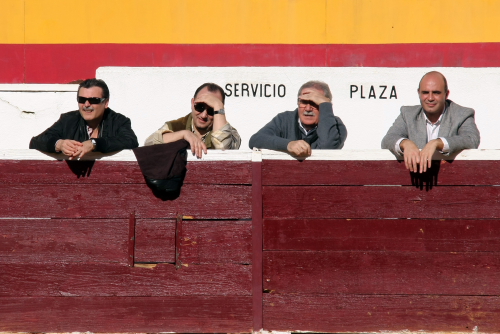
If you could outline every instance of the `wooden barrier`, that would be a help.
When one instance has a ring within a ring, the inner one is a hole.
[[[256,330],[336,332],[397,331],[405,330],[498,332],[500,328],[500,206],[499,151],[465,151],[453,161],[435,161],[430,174],[412,175],[386,151],[315,151],[311,158],[300,161],[278,152],[212,152],[201,160],[190,159],[185,183],[178,199],[165,200],[155,197],[147,186],[131,152],[123,152],[94,161],[58,161],[35,151],[1,151],[0,159],[0,331],[45,332],[250,332]]]

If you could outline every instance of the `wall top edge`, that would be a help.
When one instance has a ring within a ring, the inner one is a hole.
[[[0,92],[77,92],[78,88],[78,84],[0,84]]]
[[[211,150],[200,159],[196,158],[189,151],[188,158],[188,162],[203,161],[240,161],[257,162],[261,160],[302,160],[283,152],[268,150],[262,150],[252,151],[248,149],[244,150],[235,150],[231,151]],[[354,160],[359,161],[389,161],[397,159],[389,151],[380,149],[381,150],[313,150],[312,155],[305,160],[342,161]],[[54,154],[41,152],[36,150],[22,149],[5,149],[0,151],[0,160],[67,160],[60,154]],[[445,157],[439,154],[434,155],[434,159],[455,160],[500,160],[500,150],[475,149],[477,150],[465,150],[453,157]],[[122,161],[136,161],[134,153],[130,150],[124,150],[124,151],[106,154],[98,153],[91,153],[81,160]]]

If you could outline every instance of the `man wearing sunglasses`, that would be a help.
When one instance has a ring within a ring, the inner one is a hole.
[[[292,154],[298,156],[311,156],[311,149],[341,149],[347,136],[347,130],[340,118],[334,115],[331,102],[332,96],[329,86],[325,83],[320,81],[309,81],[301,86],[298,93],[298,108],[293,111],[286,111],[277,115],[267,124],[250,138],[249,144],[250,148],[260,148],[287,151]]]
[[[239,149],[241,142],[240,137],[236,129],[227,122],[224,109],[225,93],[221,87],[213,83],[203,83],[195,92],[194,96],[191,100],[191,112],[187,115],[176,120],[166,122],[163,126],[148,137],[145,142],[145,145],[150,145],[166,143],[177,141],[183,139],[189,142],[193,154],[201,159],[203,153],[207,154],[207,149]]]
[[[52,153],[61,152],[70,158],[81,158],[89,152],[94,151],[105,153],[138,147],[137,137],[131,127],[130,119],[108,108],[109,98],[109,89],[103,80],[93,78],[83,81],[79,86],[77,94],[78,110],[62,114],[59,120],[41,134],[31,139],[29,148]]]

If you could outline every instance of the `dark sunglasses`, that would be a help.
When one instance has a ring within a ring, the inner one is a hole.
[[[99,104],[105,101],[106,99],[107,98],[102,98],[92,97],[88,98],[80,96],[78,96],[77,99],[78,103],[85,104],[87,100],[91,104]]]
[[[198,103],[194,105],[194,108],[196,111],[201,113],[206,110],[208,115],[211,116],[215,115],[214,114],[214,109],[206,104],[204,103]]]

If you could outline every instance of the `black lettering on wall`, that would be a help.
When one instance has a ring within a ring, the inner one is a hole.
[[[278,96],[280,97],[284,97],[286,94],[286,87],[282,84],[281,83],[278,87]],[[281,91],[281,87],[283,92],[281,93],[280,93]]]
[[[379,99],[387,99],[386,95],[385,97],[384,94],[387,88],[387,86],[383,85],[378,86],[381,88],[383,88],[383,89],[379,97]]]
[[[350,97],[352,100],[353,93],[354,93],[358,91],[358,86],[354,85],[350,85]]]
[[[227,97],[230,97],[232,94],[232,89],[231,91],[232,85],[228,83],[228,85],[227,83],[225,87],[226,91],[226,93],[225,91]]]
[[[254,90],[254,86],[255,85],[251,84],[251,90],[254,97],[256,97],[258,88],[259,85],[257,84],[256,83],[255,88]]]
[[[375,91],[373,85],[370,87],[369,97],[368,97],[369,99],[373,97],[374,98],[376,99]]]
[[[226,96],[243,97],[286,97],[286,86],[283,84],[272,84],[256,83],[252,84],[246,83],[225,83],[225,90]]]
[[[351,84],[350,87],[350,96],[351,100],[359,91],[359,98],[364,99],[369,98],[367,99],[377,99],[377,92],[376,85],[370,85],[370,87],[367,86]],[[391,89],[389,97],[387,97],[387,92],[389,85],[378,85],[379,89],[378,91],[379,95],[378,99],[393,99],[391,98],[397,99],[396,87],[393,85]],[[364,96],[364,89],[369,89],[368,97]]]
[[[272,86],[269,84],[265,84],[264,91],[265,98],[266,97],[271,97],[270,93],[268,96],[267,92],[267,88]]]
[[[394,97],[396,99],[397,99],[397,95],[395,85],[394,87],[393,85],[391,90],[390,97],[388,98],[392,99]]]
[[[244,92],[246,91],[247,92],[247,96],[251,96],[249,95],[248,84],[244,83],[242,83],[242,95],[240,96],[244,96]]]

